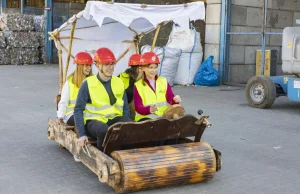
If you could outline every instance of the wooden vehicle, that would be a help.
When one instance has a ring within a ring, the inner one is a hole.
[[[75,127],[64,125],[58,126],[53,120],[49,119],[48,138],[55,141],[67,149],[74,155],[79,156],[83,164],[85,165],[98,176],[100,182],[105,183],[113,187],[116,193],[125,193],[174,185],[188,184],[212,180],[214,176],[221,168],[221,152],[212,148],[207,142],[200,142],[202,134],[206,128],[211,126],[206,116],[201,114],[199,119],[191,115],[183,115],[183,108],[179,105],[169,107],[164,116],[170,116],[153,120],[137,123],[133,122],[117,123],[109,128],[103,144],[104,152],[99,151],[93,142],[83,147],[78,146],[77,142],[78,140]],[[163,143],[166,145],[157,146],[153,146],[153,142]],[[187,138],[195,136],[193,140]],[[171,119],[174,115],[178,118]]]
[[[49,139],[54,141],[80,158],[81,162],[97,175],[100,182],[108,184],[118,193],[125,193],[174,185],[188,184],[211,180],[221,168],[221,153],[211,147],[208,143],[200,141],[204,130],[211,125],[208,120],[208,116],[203,115],[201,110],[199,119],[192,115],[185,115],[183,107],[179,105],[173,105],[166,110],[162,118],[137,123],[133,122],[121,123],[116,123],[108,129],[103,145],[103,152],[97,149],[96,144],[91,138],[83,148],[78,145],[77,129],[72,126],[58,125],[49,118],[47,134]],[[151,31],[156,30],[152,46],[153,50],[160,27],[165,24],[176,19],[187,18],[187,22],[193,20],[204,19],[205,14],[204,2],[195,2],[182,5],[170,5],[173,9],[166,9],[169,5],[147,5],[112,3],[88,1],[85,10],[72,17],[59,28],[49,33],[58,50],[59,61],[60,91],[68,75],[76,68],[72,63],[73,57],[77,52],[84,51],[91,52],[101,47],[109,47],[118,58],[115,70],[115,76],[127,68],[127,62],[131,54],[139,52],[139,44],[143,36]],[[169,10],[168,13],[161,10]],[[126,13],[121,10],[126,9]],[[195,137],[190,139],[187,137]]]

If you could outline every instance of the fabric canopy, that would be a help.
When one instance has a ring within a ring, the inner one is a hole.
[[[117,3],[111,3],[95,1],[88,1],[84,10],[70,18],[68,21],[61,26],[49,34],[53,35],[52,39],[54,39],[57,47],[58,42],[62,47],[62,64],[64,69],[66,66],[68,54],[67,50],[70,40],[72,25],[76,21],[74,36],[72,43],[71,55],[74,56],[81,51],[86,51],[92,53],[100,47],[106,47],[111,49],[114,53],[117,59],[129,48],[130,49],[117,64],[114,75],[117,75],[125,70],[127,67],[128,60],[131,55],[137,52],[134,43],[134,39],[137,35],[146,34],[156,29],[161,22],[172,21],[183,25],[180,26],[188,26],[189,21],[205,19],[205,9],[204,2],[194,2],[192,3],[172,5],[153,5],[141,6],[141,4]],[[68,75],[74,71],[76,67],[73,63],[73,58],[71,57],[67,74]],[[93,67],[93,74],[97,73],[96,67]]]

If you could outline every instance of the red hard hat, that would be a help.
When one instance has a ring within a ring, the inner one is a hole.
[[[139,54],[134,54],[130,57],[128,65],[131,66],[135,66],[140,64],[141,56],[143,55]]]
[[[153,52],[146,52],[142,55],[141,59],[140,64],[141,62],[141,65],[158,64],[160,64],[160,62],[158,56]]]
[[[93,64],[93,60],[90,54],[86,52],[78,52],[80,53],[76,54],[74,61],[75,64],[87,64],[91,65]]]
[[[106,48],[101,48],[99,49],[98,49],[94,55],[94,61],[97,62],[105,64],[107,64],[111,63],[116,62],[115,56],[114,55],[110,49]]]

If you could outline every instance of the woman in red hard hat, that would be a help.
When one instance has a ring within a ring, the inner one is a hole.
[[[158,56],[153,52],[147,52],[142,55],[140,64],[141,62],[142,69],[144,73],[144,78],[139,80],[135,83],[134,92],[134,103],[136,111],[135,121],[141,121],[150,119],[154,119],[162,116],[164,112],[168,107],[170,103],[170,105],[177,104],[181,102],[181,98],[177,95],[175,96],[172,91],[171,87],[165,78],[157,76],[158,70],[158,65],[160,62]]]
[[[69,76],[68,77],[62,89],[61,98],[61,99],[58,105],[57,117],[57,121],[56,121],[58,125],[63,122],[73,126],[75,125],[73,113],[79,89],[82,83],[85,78],[91,75],[91,65],[93,64],[93,60],[90,54],[85,52],[80,52],[75,56],[74,63],[75,64],[77,64],[76,70]]]
[[[119,75],[124,84],[130,109],[131,118],[134,119],[135,115],[135,110],[133,100],[133,93],[134,83],[140,79],[142,77],[143,73],[142,68],[141,70],[140,64],[141,54],[133,54],[130,58],[128,64],[129,68],[124,72]]]

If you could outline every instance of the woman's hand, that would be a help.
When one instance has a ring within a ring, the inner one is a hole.
[[[56,124],[59,125],[62,123],[64,123],[63,120],[63,118],[57,118],[56,120]]]
[[[173,99],[174,102],[179,103],[181,102],[181,99],[179,95],[176,95]]]
[[[150,108],[150,112],[151,114],[156,113],[154,112],[158,110],[156,105],[151,105]]]

